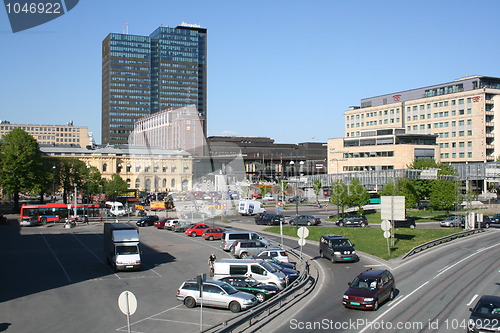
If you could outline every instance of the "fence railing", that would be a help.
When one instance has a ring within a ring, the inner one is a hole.
[[[303,268],[299,277],[282,291],[272,298],[250,309],[235,317],[229,319],[203,331],[203,333],[216,333],[239,332],[247,329],[250,327],[257,329],[264,325],[294,304],[302,299],[310,293],[315,288],[318,278],[317,273],[315,277],[310,276],[310,266],[309,262],[303,259],[292,249],[288,247],[287,252],[291,253],[300,260]]]
[[[481,232],[482,232],[486,231],[483,229],[473,229],[475,230],[471,230],[457,233],[450,235],[437,239],[424,243],[413,248],[405,254],[402,258],[403,259],[407,258],[413,255],[422,251],[440,244],[448,242],[458,238],[464,237]]]

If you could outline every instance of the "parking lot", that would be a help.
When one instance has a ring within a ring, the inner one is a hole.
[[[5,274],[1,275],[0,309],[2,324],[10,332],[60,332],[64,331],[81,332],[97,331],[102,332],[127,331],[126,316],[120,312],[117,301],[121,292],[127,290],[134,293],[138,302],[137,312],[129,318],[133,332],[149,332],[170,331],[199,332],[201,318],[200,307],[189,309],[176,300],[176,291],[181,283],[202,273],[208,273],[207,259],[210,253],[215,253],[218,258],[230,258],[229,254],[219,249],[219,241],[209,242],[200,237],[194,238],[182,234],[150,227],[140,228],[143,270],[135,272],[114,272],[107,264],[103,253],[102,224],[79,225],[71,229],[64,229],[60,223],[52,226],[19,228],[15,226],[1,226],[0,231],[0,259]],[[207,328],[235,315],[228,310],[203,308],[202,328]]]

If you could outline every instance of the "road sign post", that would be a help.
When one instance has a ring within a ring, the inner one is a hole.
[[[390,235],[391,237],[391,233],[390,231],[392,227],[391,222],[388,220],[383,220],[381,223],[381,228],[384,232],[384,238],[386,238],[387,246],[388,250],[388,254],[390,257],[390,252],[389,239]]]
[[[118,299],[118,304],[120,309],[122,313],[126,314],[127,318],[127,323],[128,333],[130,333],[131,332],[130,327],[130,315],[134,314],[137,308],[137,300],[135,296],[132,292],[128,291],[123,291],[120,295]]]
[[[297,231],[297,234],[299,238],[298,243],[300,247],[300,256],[302,259],[302,248],[306,243],[306,238],[308,237],[309,233],[309,232],[308,228],[304,227],[300,227]]]

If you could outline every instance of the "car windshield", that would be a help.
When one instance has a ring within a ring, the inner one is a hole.
[[[119,255],[138,254],[138,247],[136,246],[116,246],[116,254]]]
[[[333,242],[332,243],[333,247],[339,247],[352,246],[352,244],[349,239],[335,239],[331,241]]]
[[[481,316],[486,316],[494,318],[499,318],[500,320],[500,304],[496,302],[490,301],[480,301],[477,305],[474,310],[474,313]]]
[[[265,262],[264,261],[261,265],[268,271],[271,273],[274,273],[278,271],[272,266]]]
[[[230,295],[238,292],[238,290],[237,290],[232,286],[227,283],[224,283],[220,285],[221,288],[225,290],[229,295],[230,293]]]
[[[358,277],[357,276],[353,282],[352,281],[351,287],[357,289],[361,289],[374,290],[377,286],[377,280],[373,278]]]

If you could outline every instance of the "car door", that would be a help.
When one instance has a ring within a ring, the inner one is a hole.
[[[227,306],[226,301],[227,296],[224,290],[221,288],[215,285],[204,285],[203,292],[203,301],[204,305],[218,307],[225,307]]]
[[[389,296],[391,289],[388,276],[385,273],[380,279],[379,277],[378,286],[380,288],[380,292],[379,296],[380,302],[381,302],[387,299]]]

